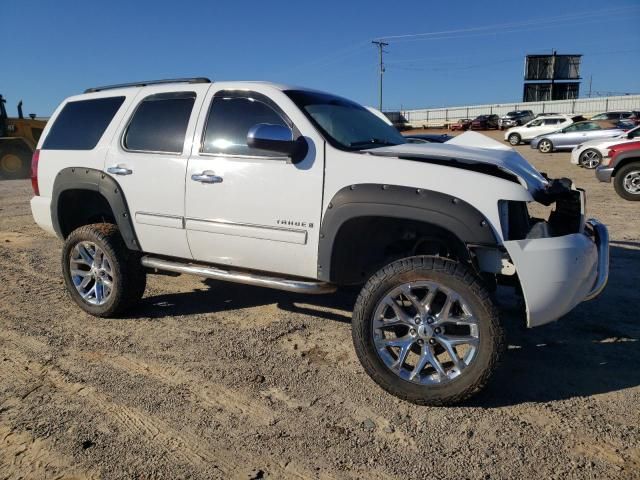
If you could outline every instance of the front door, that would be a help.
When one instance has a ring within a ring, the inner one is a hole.
[[[142,251],[184,258],[191,258],[183,223],[184,209],[185,175],[195,127],[199,110],[210,84],[186,84],[172,87],[146,87],[135,100],[134,106],[124,119],[126,126],[122,135],[114,139],[105,161],[105,171],[117,180],[124,193]]]
[[[260,91],[211,89],[199,119],[200,145],[195,144],[187,169],[186,198],[186,225],[188,240],[194,259],[219,264],[311,278],[317,276],[317,254],[321,212],[324,157],[324,142],[287,97],[278,90],[266,87]],[[295,136],[303,135],[309,147],[306,157],[298,163],[292,163],[291,159],[278,153],[249,147],[246,140],[249,129],[259,123],[283,125],[292,128]]]

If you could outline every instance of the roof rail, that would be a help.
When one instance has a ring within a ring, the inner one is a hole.
[[[84,91],[84,93],[92,93],[106,90],[129,87],[140,87],[150,85],[173,83],[211,83],[211,79],[204,77],[194,77],[192,78],[188,78],[166,79],[135,82],[119,84],[89,88]]]

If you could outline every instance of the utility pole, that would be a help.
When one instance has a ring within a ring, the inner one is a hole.
[[[551,75],[550,96],[550,100],[554,101],[554,86],[556,75],[556,59],[557,51],[554,49],[552,53]]]
[[[389,44],[382,41],[372,41],[372,44],[374,44],[378,47],[379,53],[379,110],[382,111],[382,106],[383,84],[383,75],[385,71],[383,60],[384,47]]]
[[[592,75],[590,75],[589,82],[589,90],[588,97],[591,98],[592,94]]]

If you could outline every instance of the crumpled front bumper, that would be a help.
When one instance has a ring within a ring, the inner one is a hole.
[[[527,307],[527,326],[533,327],[545,324],[558,319],[567,313],[582,301],[594,299],[604,290],[608,279],[609,267],[609,239],[607,227],[595,219],[590,219],[585,224],[583,232],[554,237],[529,239],[503,242],[516,268]]]

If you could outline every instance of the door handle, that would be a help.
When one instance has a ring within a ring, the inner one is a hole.
[[[118,175],[129,175],[133,173],[133,171],[125,166],[123,165],[115,165],[117,166],[112,166],[107,168],[107,172],[111,174]]]
[[[218,176],[212,171],[207,170],[201,173],[192,174],[191,179],[203,183],[222,183],[224,179],[220,176]]]

